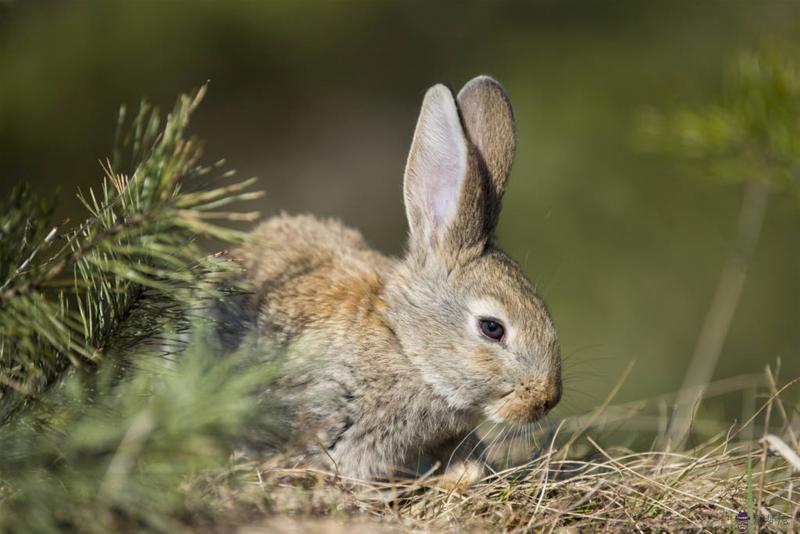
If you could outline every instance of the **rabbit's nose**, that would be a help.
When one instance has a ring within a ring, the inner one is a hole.
[[[559,403],[561,399],[563,390],[562,385],[560,378],[552,381],[547,389],[547,393],[546,398],[544,405],[544,409],[548,411],[555,407]]]
[[[532,379],[522,380],[517,384],[517,393],[521,398],[526,399],[531,409],[536,412],[547,412],[557,405],[561,398],[562,389],[560,380],[543,380],[540,378],[530,378]]]

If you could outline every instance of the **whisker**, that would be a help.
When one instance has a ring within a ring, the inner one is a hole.
[[[525,445],[526,451],[529,447],[530,449],[531,439],[531,432],[532,424],[527,424],[525,427],[524,437],[525,441]]]
[[[490,463],[490,454],[494,446],[497,442],[504,434],[508,429],[505,425],[498,434],[492,441],[479,457],[479,461],[482,461],[486,463]]]
[[[471,459],[473,454],[477,448],[481,445],[482,441],[479,440],[466,456],[466,459]],[[487,434],[490,435],[500,423],[501,422],[495,422],[494,424]]]
[[[511,453],[515,440],[517,440],[521,431],[523,427],[517,426],[514,430],[512,437],[505,441],[508,441],[508,444],[506,448],[506,455],[505,468],[508,468],[510,465],[510,459]]]
[[[535,426],[536,422],[526,425],[526,451],[530,449],[532,442],[535,447],[536,445],[535,430]]]
[[[476,426],[467,434],[464,437],[458,445],[452,451],[444,470],[445,472],[449,468],[456,453],[469,437],[477,431],[481,426],[487,422],[486,420],[482,421]],[[466,457],[469,458],[469,455]]]

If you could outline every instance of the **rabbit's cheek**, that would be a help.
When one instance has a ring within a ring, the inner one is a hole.
[[[490,376],[498,376],[502,371],[502,365],[494,347],[486,346],[485,345],[476,347],[472,354],[472,359],[476,367]]]

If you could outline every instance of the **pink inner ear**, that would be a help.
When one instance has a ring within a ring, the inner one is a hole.
[[[454,218],[457,210],[463,178],[464,171],[462,165],[453,158],[445,156],[441,158],[436,166],[432,171],[428,192],[428,203],[431,227],[434,233],[440,234]]]
[[[428,216],[432,241],[437,240],[454,218],[457,212],[460,195],[466,171],[466,148],[459,118],[454,105],[451,109],[440,109],[430,117],[430,122],[426,121],[422,139],[424,144],[421,152],[419,173],[423,179],[425,192],[425,211]]]
[[[457,216],[460,198],[467,170],[467,143],[455,102],[449,89],[441,84],[428,89],[422,106],[406,168],[405,187],[406,208],[413,236],[426,246],[441,241],[443,235]]]

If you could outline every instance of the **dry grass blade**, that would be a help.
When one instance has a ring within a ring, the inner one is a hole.
[[[608,407],[613,399],[627,379],[635,364],[634,360],[627,365],[620,378],[604,401],[592,414],[584,426],[573,433],[565,444],[560,448],[562,459],[568,455],[570,447],[583,433],[587,429],[591,427],[594,423]]]
[[[302,510],[301,517],[333,516],[343,523],[365,514],[399,530],[458,532],[462,531],[557,532],[563,527],[570,531],[603,532],[632,531],[682,531],[715,532],[736,530],[738,513],[748,509],[748,464],[761,458],[766,449],[756,441],[743,440],[742,426],[716,434],[688,451],[652,450],[640,451],[604,445],[604,413],[593,412],[580,418],[581,424],[566,419],[550,437],[545,453],[519,466],[504,469],[470,487],[453,491],[436,487],[435,478],[375,482],[343,479],[334,473],[299,468],[283,469],[279,460],[270,461],[253,476],[253,489],[248,498],[281,503],[273,513]],[[767,456],[759,470],[753,469],[753,494],[760,492],[759,505],[753,504],[764,532],[784,532],[799,517],[795,488],[800,482],[797,454],[786,441],[768,433],[762,440],[780,457]],[[775,388],[746,425],[766,424],[770,402],[775,408],[779,398],[788,407],[788,399],[781,397],[794,382]],[[730,386],[730,379],[721,385],[711,384],[706,391],[724,390]],[[569,443],[572,451],[565,456],[562,448]],[[395,495],[391,502],[375,496]],[[619,406],[607,406],[606,411],[620,410]],[[595,429],[590,437],[585,432],[590,427]]]
[[[761,441],[771,450],[773,450],[785,459],[790,464],[791,464],[795,471],[800,471],[800,457],[793,449],[777,436],[769,434],[766,434]]]

